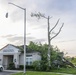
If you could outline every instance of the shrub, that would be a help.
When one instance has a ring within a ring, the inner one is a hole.
[[[23,70],[24,66],[23,65],[19,65],[19,69],[22,70]]]
[[[33,65],[34,70],[38,71],[37,70],[39,71],[40,69],[40,61],[35,61],[34,60]]]
[[[33,62],[33,66],[34,70],[39,71],[50,71],[50,68],[48,66],[48,62],[46,61],[41,61],[43,60],[39,61],[35,61]]]
[[[33,70],[34,69],[33,65],[26,65],[26,69],[29,70]]]
[[[14,68],[15,70],[15,64],[12,62],[11,62],[8,67],[7,69],[13,70]]]
[[[29,70],[33,70],[34,69],[33,65],[26,65],[26,69]],[[23,70],[24,69],[24,65],[19,65],[19,70]]]

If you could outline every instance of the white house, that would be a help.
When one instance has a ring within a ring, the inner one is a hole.
[[[9,63],[13,62],[14,63],[16,68],[20,67],[19,66],[19,65],[23,65],[24,63],[24,54],[25,53],[21,52],[20,48],[17,47],[13,45],[9,44],[7,45],[1,49],[0,50],[0,65],[3,65],[6,70],[7,68],[9,64]],[[35,61],[37,60],[41,60],[41,57],[39,52],[35,51],[33,51],[26,49],[26,65],[30,65]]]

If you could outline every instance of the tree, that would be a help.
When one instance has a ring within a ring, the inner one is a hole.
[[[34,70],[46,71],[50,71],[50,69],[56,69],[62,67],[67,67],[69,65],[71,67],[76,67],[64,57],[64,52],[60,52],[59,48],[56,46],[55,48],[52,44],[51,47],[51,60],[50,58],[51,64],[51,68],[48,67],[48,63],[49,65],[48,61],[47,56],[48,58],[47,54],[48,50],[48,44],[43,44],[39,43],[41,44],[37,43],[31,41],[27,47],[27,50],[37,51],[41,53],[39,53],[41,56],[41,60],[40,61],[36,61],[33,63],[33,67],[35,67]],[[20,48],[23,53],[23,47],[25,46],[21,46],[17,47]],[[72,58],[72,60],[73,60],[73,59]]]
[[[38,44],[31,41],[28,46],[29,49],[32,49],[36,51],[39,51],[41,56],[41,61],[36,61],[34,62],[35,70],[49,71],[51,69],[56,67],[57,69],[59,64],[59,66],[63,64],[62,61],[64,54],[63,52],[59,52],[61,51],[57,48],[59,47],[55,47],[51,46],[51,61],[50,59],[52,66],[51,64],[51,68],[48,68],[48,64],[50,64],[46,61],[49,61],[47,59],[48,45],[46,44]]]
[[[48,54],[47,52],[48,57],[47,57],[49,65],[47,66],[51,67],[51,61],[50,63],[51,55],[51,43],[52,39],[53,39],[60,33],[62,28],[64,24],[63,22],[58,32],[53,36],[51,36],[52,31],[55,29],[58,24],[60,19],[59,18],[57,22],[52,29],[50,29],[49,20],[51,18],[53,18],[49,16],[47,17],[43,14],[39,12],[37,13],[31,13],[31,17],[35,16],[36,17],[39,19],[42,17],[46,19],[47,19],[48,29]]]

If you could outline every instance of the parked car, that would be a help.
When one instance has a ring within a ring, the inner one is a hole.
[[[0,66],[0,70],[2,73],[3,69],[3,66],[1,64]]]

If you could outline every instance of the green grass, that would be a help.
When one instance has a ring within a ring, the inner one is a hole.
[[[27,70],[26,75],[61,75],[63,74],[58,74],[50,72],[40,72],[32,71],[28,71]],[[21,73],[11,74],[14,75],[24,75],[22,72]]]
[[[52,72],[64,73],[71,74],[76,74],[76,68],[60,68],[62,69],[52,70]]]
[[[34,71],[28,71],[27,70],[26,75],[59,75],[71,74],[76,75],[76,68],[60,68],[62,69],[52,70],[50,71],[52,72],[46,72]],[[11,74],[14,75],[25,75],[22,73],[18,73],[16,74]],[[58,73],[62,73],[62,74],[58,74]],[[63,74],[63,73],[64,73],[65,74]]]

